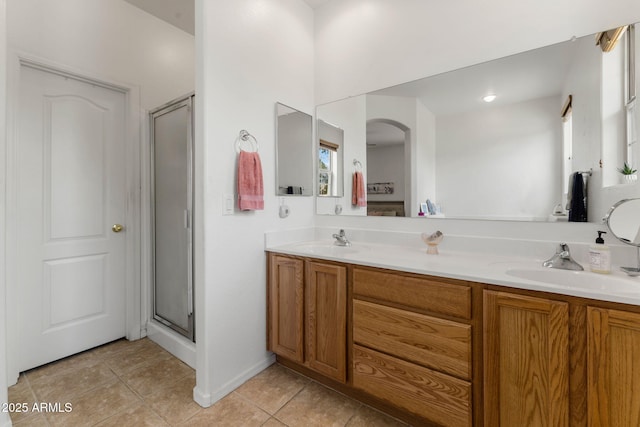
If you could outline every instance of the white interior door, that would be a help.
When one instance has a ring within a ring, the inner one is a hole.
[[[120,91],[22,64],[20,68],[19,108],[17,117],[16,156],[16,281],[15,285],[16,322],[18,342],[17,362],[20,372],[104,343],[125,336],[126,246],[125,204],[126,200],[125,118],[126,95]],[[112,230],[114,224],[121,224],[124,228],[118,232]]]

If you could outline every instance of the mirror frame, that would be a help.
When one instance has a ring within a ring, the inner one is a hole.
[[[628,199],[623,199],[615,203],[609,210],[606,215],[604,219],[608,229],[614,237],[616,237],[620,241],[628,245],[640,248],[640,243],[634,243],[625,238],[619,236],[615,233],[611,227],[611,217],[615,210],[619,207],[625,203],[633,201],[640,201],[640,198],[630,198]],[[640,216],[639,218],[639,224],[640,222]]]

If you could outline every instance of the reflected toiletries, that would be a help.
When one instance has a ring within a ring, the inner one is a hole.
[[[598,236],[595,241],[595,244],[591,245],[589,249],[589,258],[590,268],[592,272],[606,274],[610,273],[611,264],[610,261],[610,249],[605,243],[601,235],[607,233],[603,231],[598,231]]]

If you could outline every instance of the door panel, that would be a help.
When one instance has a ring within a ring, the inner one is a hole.
[[[521,426],[552,427],[569,425],[569,309],[567,302],[514,294],[506,292],[484,291],[484,368],[485,426]]]
[[[108,112],[83,97],[72,96],[44,97],[44,181],[46,229],[49,239],[63,239],[102,235],[104,230],[105,181],[104,142],[103,134]],[[78,177],[86,177],[78,181]]]
[[[125,220],[126,175],[124,158],[126,95],[122,92],[23,64],[20,69],[20,91],[17,130],[16,159],[16,283],[12,284],[15,288],[18,337],[17,364],[20,372],[125,336],[126,231],[113,233],[110,226]]]

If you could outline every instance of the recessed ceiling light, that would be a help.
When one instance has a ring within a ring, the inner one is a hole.
[[[494,94],[490,94],[486,95],[482,98],[484,102],[485,102],[489,103],[494,101],[496,99],[496,95]]]

